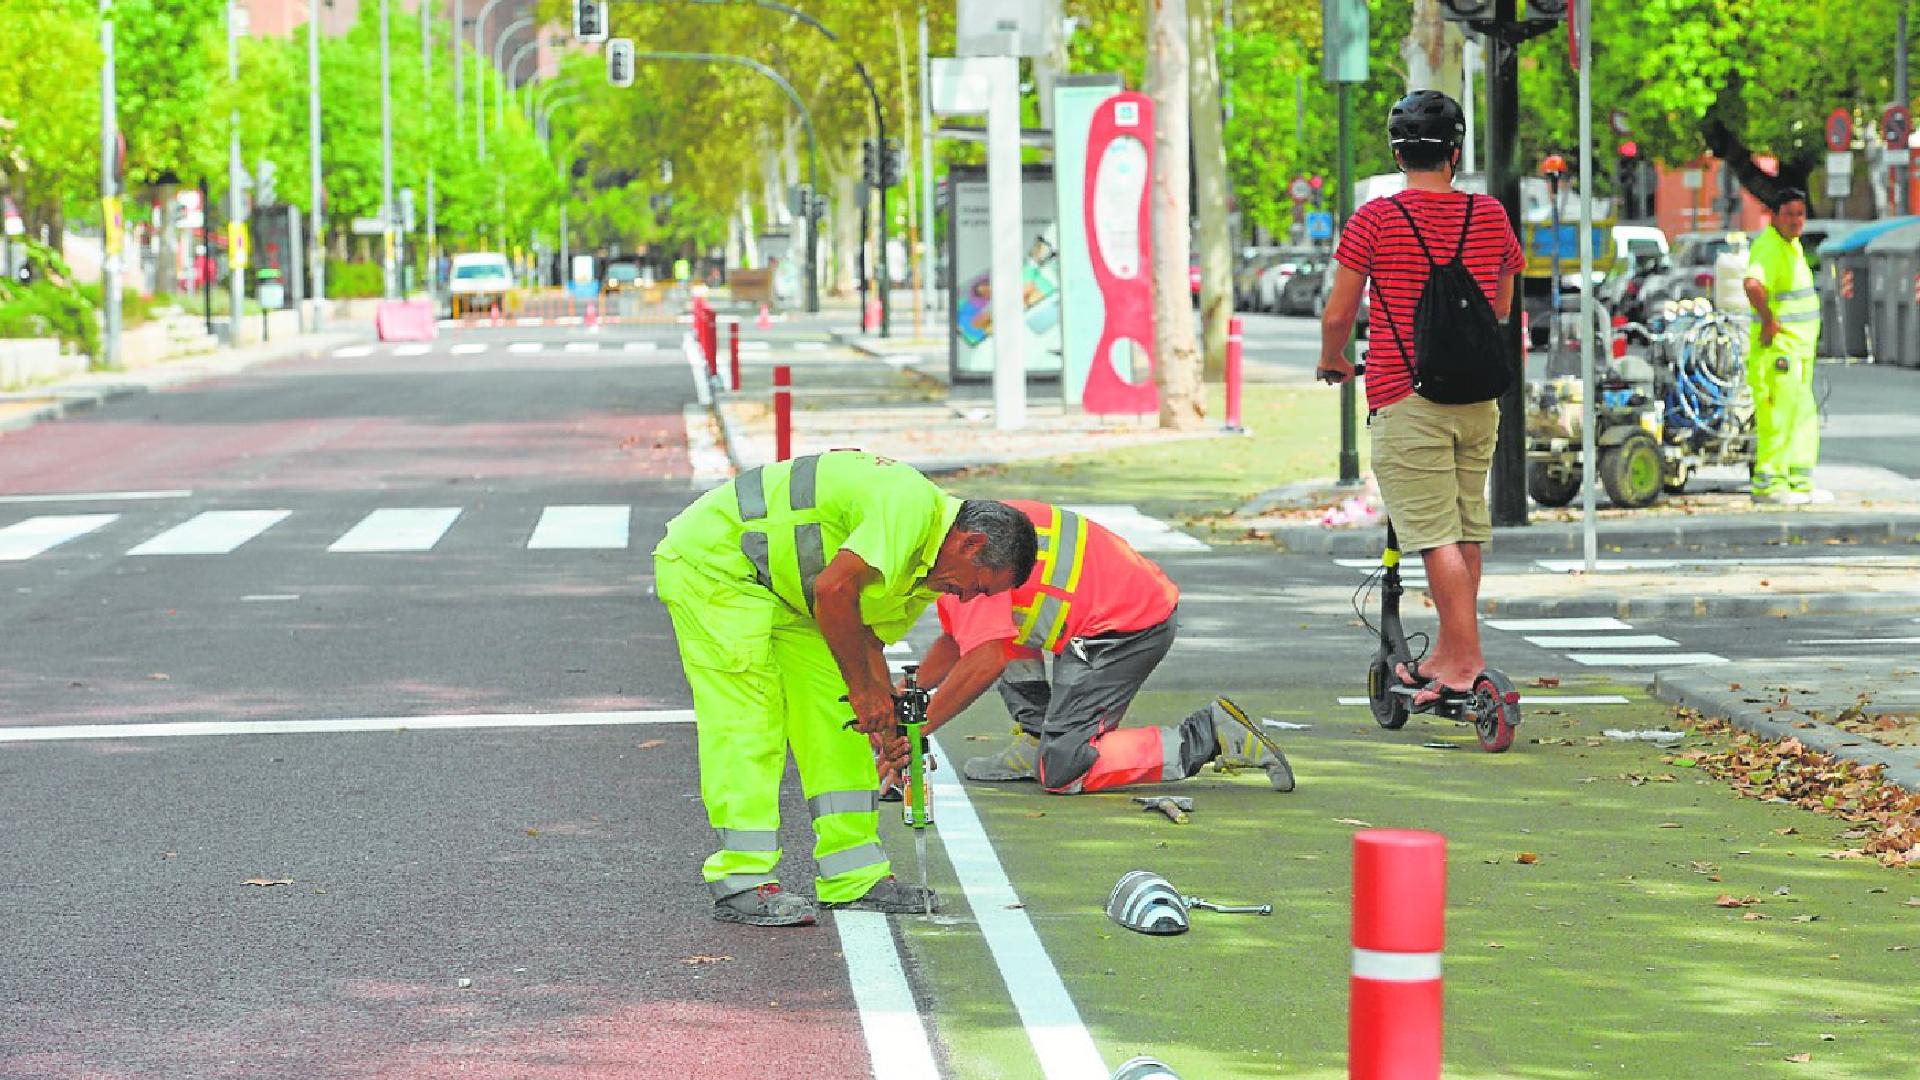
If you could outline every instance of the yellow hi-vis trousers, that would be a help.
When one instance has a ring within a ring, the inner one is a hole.
[[[702,797],[720,846],[704,863],[703,876],[716,899],[777,880],[780,787],[790,746],[816,832],[817,898],[824,903],[856,900],[893,871],[877,837],[877,770],[868,736],[842,727],[853,713],[841,699],[848,690],[818,626],[751,583],[711,579],[679,556],[656,555],[656,591],[671,616],[696,715]]]
[[[1754,394],[1755,426],[1755,456],[1752,487],[1756,493],[1780,490],[1812,491],[1812,472],[1817,463],[1820,440],[1818,408],[1812,385],[1815,358],[1782,350],[1775,346],[1756,351],[1749,361],[1749,382]],[[1776,359],[1786,358],[1788,371],[1777,370]]]

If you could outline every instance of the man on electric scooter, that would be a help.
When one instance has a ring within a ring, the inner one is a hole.
[[[1340,384],[1355,375],[1344,354],[1364,288],[1371,279],[1371,331],[1365,375],[1373,469],[1402,551],[1421,553],[1440,624],[1437,643],[1421,664],[1400,664],[1394,674],[1406,685],[1422,687],[1410,704],[1418,711],[1467,692],[1485,665],[1476,617],[1483,548],[1493,535],[1485,488],[1496,438],[1499,390],[1510,378],[1510,362],[1497,347],[1459,358],[1459,339],[1488,340],[1486,334],[1509,316],[1524,255],[1499,201],[1453,188],[1465,126],[1460,104],[1440,91],[1412,91],[1392,108],[1388,138],[1408,186],[1401,195],[1369,201],[1348,220],[1334,255],[1337,269],[1324,313],[1319,376]],[[1434,303],[1433,286],[1453,286],[1470,274],[1465,297],[1444,306]],[[1470,389],[1476,381],[1488,387],[1484,398]]]

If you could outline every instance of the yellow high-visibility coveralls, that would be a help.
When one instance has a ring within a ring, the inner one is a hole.
[[[880,573],[860,594],[861,619],[884,644],[901,639],[938,594],[922,586],[961,504],[908,465],[853,451],[834,451],[752,469],[704,495],[671,521],[655,553],[656,591],[670,613],[696,713],[702,797],[720,846],[704,863],[703,875],[716,899],[777,880],[780,783],[790,745],[814,821],[818,900],[829,903],[855,901],[892,872],[877,833],[877,770],[868,736],[842,726],[852,717],[844,678],[813,615],[814,580],[840,550],[851,551]]]
[[[1813,490],[1812,472],[1819,453],[1818,411],[1812,383],[1821,324],[1820,305],[1812,274],[1799,239],[1788,241],[1770,224],[1752,244],[1746,278],[1761,281],[1780,331],[1770,344],[1762,344],[1762,324],[1756,316],[1751,325],[1747,377],[1755,399],[1756,449],[1752,488],[1755,494]]]

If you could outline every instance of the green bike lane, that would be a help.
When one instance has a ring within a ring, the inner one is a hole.
[[[1159,1056],[1186,1078],[1345,1075],[1352,833],[1367,826],[1430,829],[1448,837],[1445,1073],[1450,1076],[1886,1077],[1912,1074],[1911,1049],[1920,1027],[1910,996],[1920,965],[1920,878],[1864,860],[1835,860],[1846,825],[1797,808],[1746,800],[1654,743],[1606,739],[1602,730],[1667,727],[1675,714],[1634,687],[1575,677],[1536,694],[1512,752],[1484,754],[1467,726],[1417,716],[1399,732],[1379,730],[1365,709],[1331,705],[1358,680],[1324,666],[1292,671],[1280,660],[1234,696],[1254,714],[1311,727],[1279,732],[1300,781],[1296,793],[1275,794],[1260,775],[1205,774],[1165,789],[1195,798],[1191,823],[1179,825],[1130,801],[1141,789],[1072,797],[1050,797],[1032,785],[965,784],[965,794],[1046,956],[1003,973],[940,841],[932,846],[930,878],[948,902],[941,916],[900,920],[910,970],[947,1076],[977,1078],[1049,1076],[1014,1000],[1044,982],[1050,962],[1107,1070],[1138,1053]],[[1136,867],[1164,874],[1181,892],[1225,903],[1272,903],[1272,917],[1194,912],[1191,933],[1166,939],[1133,933],[1107,920],[1102,906],[1116,879]],[[1008,729],[1002,704],[987,697],[939,735],[945,756],[957,760],[997,745]],[[1187,674],[1150,681],[1128,722],[1166,722],[1198,704]],[[890,814],[887,840],[901,874],[913,873],[912,843]],[[1627,705],[1556,707],[1546,696],[1624,694]],[[1725,738],[1688,732],[1681,751],[1708,750]]]

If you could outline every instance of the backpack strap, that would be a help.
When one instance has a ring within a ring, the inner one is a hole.
[[[1387,200],[1392,202],[1405,219],[1409,227],[1431,267],[1442,265],[1434,257],[1423,236],[1417,224],[1404,204],[1398,197],[1391,197]]]
[[[1461,233],[1453,263],[1458,264],[1463,263],[1466,246],[1474,208],[1477,198],[1473,193],[1468,192]]]

